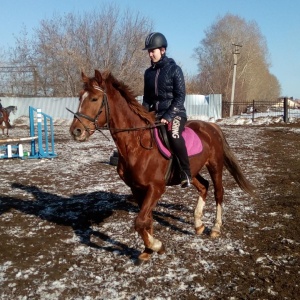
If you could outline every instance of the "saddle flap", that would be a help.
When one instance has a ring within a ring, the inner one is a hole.
[[[186,126],[182,134],[183,138],[184,138],[187,151],[189,157],[198,154],[202,152],[203,148],[203,146],[201,140],[197,134],[190,128]],[[169,159],[173,156],[169,148],[168,150],[169,143],[168,142],[167,135],[163,138],[167,140],[167,146],[165,143],[162,139],[157,128],[154,128],[154,135],[158,148],[163,156],[168,159]]]

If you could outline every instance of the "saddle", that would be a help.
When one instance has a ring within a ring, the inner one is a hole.
[[[165,177],[166,182],[168,182],[170,178],[172,173],[174,174],[178,173],[177,170],[181,168],[178,158],[175,156],[176,159],[174,161],[174,156],[171,149],[165,126],[160,126],[159,129],[154,128],[154,138],[160,152],[165,158],[169,160],[169,164]],[[185,127],[185,128],[182,134],[183,138],[184,138],[187,151],[189,157],[202,153],[203,147],[201,140],[197,134],[189,127]]]
[[[191,128],[187,127],[186,126],[182,134],[183,138],[184,138],[187,151],[189,157],[193,156],[202,152],[203,148],[202,143],[199,137]],[[155,128],[154,131],[154,135],[158,148],[163,156],[167,159],[171,159],[172,157],[172,152],[168,138],[165,126],[160,126],[159,129]]]

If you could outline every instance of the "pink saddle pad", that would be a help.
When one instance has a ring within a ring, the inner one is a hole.
[[[201,153],[203,149],[203,146],[201,141],[197,134],[190,128],[186,126],[182,134],[183,138],[184,138],[188,154],[188,156],[192,156]],[[171,156],[170,152],[165,146],[162,142],[159,136],[157,127],[154,130],[154,136],[159,149],[163,156],[165,156],[168,160]]]

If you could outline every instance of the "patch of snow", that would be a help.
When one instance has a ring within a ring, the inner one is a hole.
[[[261,225],[254,222],[249,224],[247,216],[256,212],[255,203],[235,186],[230,176],[225,171],[225,199],[223,209],[223,221],[225,226],[220,239],[213,240],[207,237],[194,235],[193,212],[197,197],[193,189],[183,191],[177,187],[168,188],[156,208],[154,214],[155,233],[166,243],[167,251],[163,256],[153,255],[151,262],[139,267],[134,265],[133,257],[143,248],[143,243],[133,228],[137,210],[136,206],[127,204],[126,198],[132,191],[121,181],[114,167],[108,164],[109,158],[115,147],[114,142],[95,135],[85,143],[77,143],[71,140],[63,143],[56,143],[57,158],[50,160],[2,160],[3,168],[15,172],[17,185],[12,188],[12,183],[4,177],[0,184],[2,192],[17,208],[5,211],[0,216],[1,231],[19,241],[25,237],[32,240],[33,245],[39,235],[44,236],[44,243],[32,260],[32,266],[16,267],[10,258],[0,266],[0,288],[16,289],[18,281],[30,281],[34,290],[24,290],[18,299],[68,299],[68,292],[75,288],[78,294],[77,299],[154,299],[174,299],[178,292],[189,292],[192,287],[195,298],[214,299],[218,294],[218,290],[211,290],[205,283],[204,275],[214,272],[222,272],[222,257],[227,256],[232,258],[249,256],[250,250],[245,247],[243,239],[234,237],[233,232],[245,227],[256,228]],[[261,117],[253,120],[245,115],[221,120],[207,119],[220,125],[237,125],[229,128],[228,141],[240,161],[247,178],[263,187],[265,180],[265,173],[272,171],[271,167],[262,170],[258,165],[263,154],[267,159],[267,154],[256,153],[252,150],[264,142],[263,138],[257,138],[261,132],[259,127],[253,131],[241,130],[240,125],[252,125],[275,124],[283,122],[282,117]],[[203,219],[207,227],[212,227],[215,213],[212,188],[208,197]],[[61,139],[69,135],[68,130],[71,120],[56,120],[54,124],[56,136]],[[22,117],[15,121],[16,127],[11,132],[18,134],[25,134],[21,127],[28,124],[28,118]],[[96,218],[92,221],[85,219],[85,213],[91,211],[96,215],[106,212],[104,223]],[[30,180],[31,176],[47,178],[49,182],[39,186],[32,186]],[[256,259],[256,263],[266,266],[271,259],[276,262],[274,258],[261,256]],[[177,219],[178,209],[173,199],[179,195],[183,209]],[[95,174],[89,169],[102,163],[101,172]],[[2,299],[12,299],[13,295],[6,291],[0,293]],[[15,218],[21,219],[25,227],[12,225]],[[284,238],[281,242],[289,245],[296,244],[294,240]],[[273,230],[282,224],[275,224],[260,230]],[[271,285],[267,289],[271,296],[277,296]],[[126,218],[121,219],[117,214],[126,211]],[[86,222],[88,229],[74,226]],[[21,249],[17,259],[26,259]],[[137,292],[131,289],[139,284],[142,288]],[[272,212],[265,217],[277,217],[276,212]],[[284,214],[284,219],[292,218],[290,214]],[[47,238],[52,241],[51,248],[47,244]],[[255,287],[249,287],[249,292],[255,292]],[[298,133],[300,129],[286,129]],[[251,154],[251,164],[247,163]],[[243,151],[238,150],[242,143]]]

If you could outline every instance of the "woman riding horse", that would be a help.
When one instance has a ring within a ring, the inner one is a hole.
[[[118,150],[119,158],[117,170],[121,179],[130,187],[133,195],[139,206],[139,212],[135,220],[135,229],[143,240],[145,248],[138,258],[139,262],[148,261],[154,252],[161,254],[165,251],[163,243],[154,235],[153,220],[153,211],[165,190],[167,185],[180,185],[180,178],[177,172],[173,172],[170,178],[166,181],[166,175],[168,171],[169,161],[162,156],[157,145],[153,139],[152,131],[155,126],[155,119],[154,114],[149,113],[134,97],[129,88],[114,78],[110,73],[102,75],[99,71],[95,69],[95,76],[91,78],[82,73],[82,79],[84,83],[84,87],[80,94],[78,110],[74,115],[73,121],[70,127],[70,132],[74,139],[82,142],[87,140],[96,131],[106,125],[110,131]],[[202,218],[208,190],[209,182],[201,176],[200,171],[205,166],[208,170],[213,183],[216,206],[216,216],[214,224],[211,230],[211,236],[216,237],[220,235],[222,223],[222,206],[224,190],[222,180],[223,167],[225,166],[242,190],[250,195],[255,196],[252,185],[245,177],[220,128],[215,124],[207,122],[192,120],[186,124],[201,140],[203,148],[201,152],[190,157],[191,174],[193,179],[192,184],[198,192],[199,196],[194,213],[196,234],[203,234],[205,227]]]
[[[185,188],[190,186],[192,181],[188,155],[184,139],[182,135],[187,119],[186,109],[184,105],[186,93],[185,90],[185,82],[183,72],[173,59],[166,56],[166,51],[168,44],[164,34],[157,32],[153,32],[146,37],[144,50],[147,50],[151,61],[151,66],[145,71],[144,78],[144,87],[143,106],[149,111],[155,111],[156,117],[161,123],[166,124],[168,138],[171,144],[171,148],[180,163],[180,167],[181,187]]]

